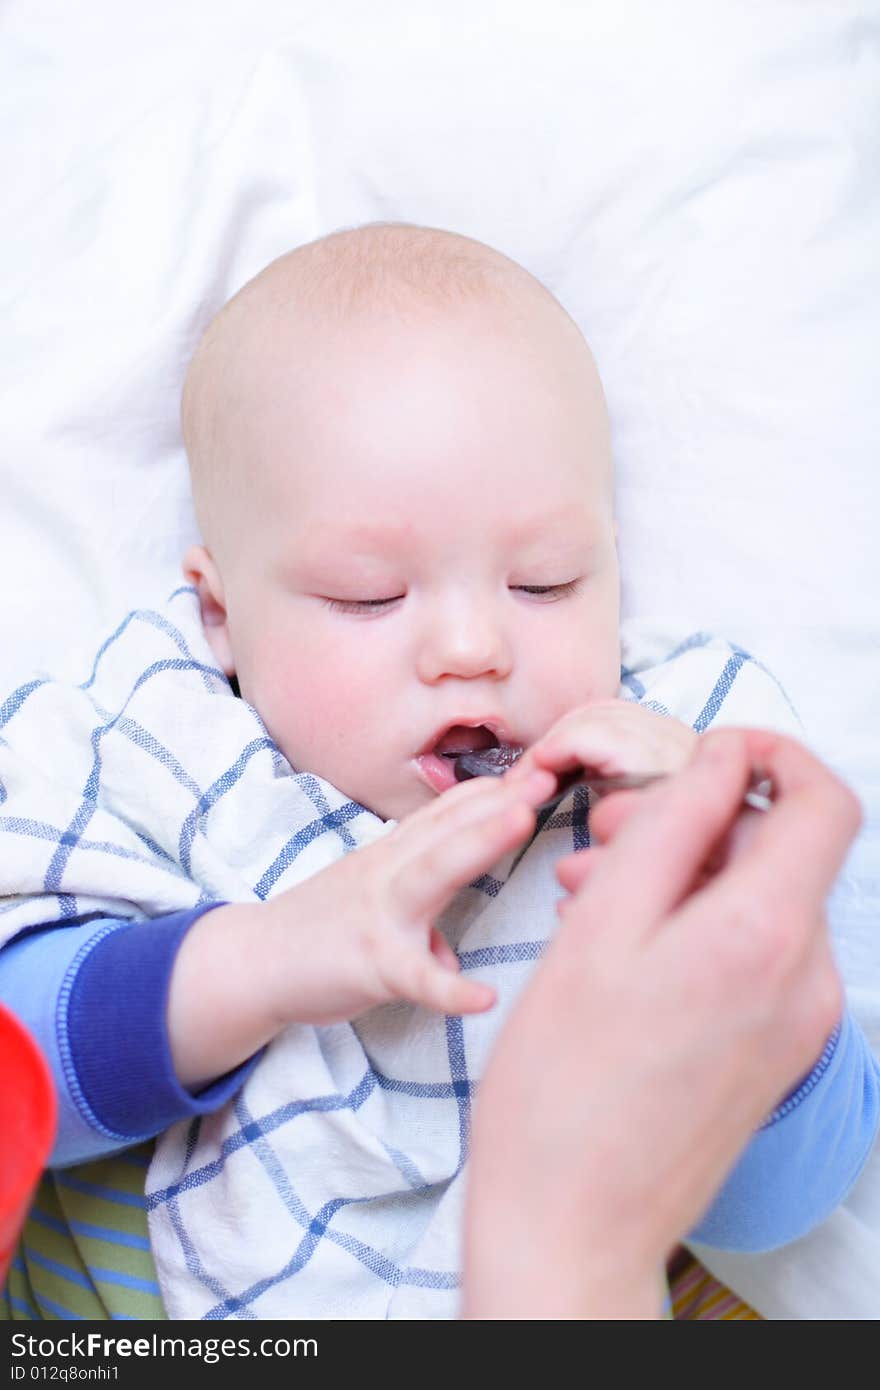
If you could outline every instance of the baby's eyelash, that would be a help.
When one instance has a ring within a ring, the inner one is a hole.
[[[330,610],[351,614],[364,614],[380,612],[406,597],[402,594],[381,599],[345,600],[326,597],[322,600]],[[512,591],[525,593],[532,597],[549,602],[560,600],[578,591],[581,583],[580,577],[567,582],[553,585],[522,585],[510,586]]]
[[[577,592],[581,583],[580,577],[567,582],[553,585],[521,585],[511,586],[516,592],[524,592],[532,596],[552,601],[560,599]]]
[[[404,595],[400,595],[382,599],[354,600],[340,600],[326,597],[323,602],[332,610],[347,613],[366,613],[378,611],[398,601]]]

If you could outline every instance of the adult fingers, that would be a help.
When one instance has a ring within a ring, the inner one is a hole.
[[[640,937],[651,931],[690,890],[703,865],[738,814],[750,773],[749,752],[742,732],[725,730],[713,740],[702,739],[691,762],[684,769],[639,794],[638,802],[605,848],[594,872],[566,910],[565,920],[576,928],[581,916],[588,913],[592,926]]]
[[[562,887],[569,893],[574,893],[584,884],[595,867],[597,850],[593,849],[583,849],[559,859],[554,868],[555,876]]]
[[[729,863],[746,861],[763,880],[775,876],[781,884],[796,880],[806,898],[814,898],[829,890],[861,823],[861,807],[847,786],[795,739],[761,730],[724,730],[709,732],[701,742],[709,748],[733,735],[742,738],[752,770],[771,777],[775,787],[775,799],[770,813],[743,808],[717,850],[717,861],[709,866],[713,872]],[[592,839],[603,845],[613,839],[640,802],[641,792],[621,792],[602,799],[591,811],[590,827]]]
[[[824,912],[795,903],[780,905],[739,892],[725,872],[689,898],[668,922],[654,943],[662,949],[671,949],[678,972],[686,962],[686,993],[692,1008],[711,1011],[718,1043],[739,1041],[752,1055],[750,1086],[767,1087],[765,1102],[773,1103],[813,1066],[841,1014],[844,992],[834,958]]]
[[[774,791],[771,810],[750,818],[749,833],[733,838],[728,849],[728,863],[746,892],[773,894],[776,899],[781,892],[807,904],[824,902],[861,825],[861,804],[844,782],[800,743],[788,737],[761,731],[743,731],[749,762],[772,780]],[[720,733],[706,738],[720,738]]]
[[[613,839],[619,829],[641,803],[642,791],[618,791],[601,796],[591,808],[589,823],[591,840],[604,844]]]

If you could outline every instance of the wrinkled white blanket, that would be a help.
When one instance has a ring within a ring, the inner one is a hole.
[[[449,1318],[457,1313],[461,1197],[472,1098],[493,1038],[555,924],[555,860],[589,842],[587,792],[580,786],[544,822],[524,855],[513,854],[460,893],[440,923],[463,965],[498,987],[500,1004],[487,1016],[441,1017],[402,1003],[379,1008],[350,1025],[288,1028],[269,1048],[235,1100],[210,1118],[179,1124],[159,1140],[147,1183],[152,1242],[165,1305],[172,1318]],[[206,643],[194,589],[180,588],[160,610],[134,610],[103,645],[82,685],[37,678],[0,703],[0,942],[33,925],[97,914],[143,920],[212,900],[254,901],[285,889],[387,831],[390,826],[311,773],[294,771],[275,747],[254,709],[233,696]],[[621,696],[674,715],[701,731],[711,723],[757,725],[798,733],[798,722],[781,688],[759,663],[737,648],[699,632],[681,640],[634,627],[624,633]]]

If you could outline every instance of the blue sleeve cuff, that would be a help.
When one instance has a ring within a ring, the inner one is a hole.
[[[799,1238],[826,1219],[843,1200],[865,1164],[880,1126],[880,1068],[857,1024],[847,1012],[812,1070],[777,1108],[753,1138],[728,1177],[717,1198],[688,1239],[720,1249],[752,1252],[773,1249]]]
[[[60,995],[57,1024],[61,1057],[69,1090],[88,1127],[111,1141],[129,1144],[154,1136],[176,1121],[216,1110],[241,1087],[256,1057],[194,1095],[181,1086],[174,1071],[167,1032],[166,1011],[172,970],[182,940],[195,921],[218,902],[145,922],[100,924],[101,928],[85,942],[69,967]]]
[[[243,1084],[256,1058],[194,1096],[180,1087],[172,1069],[166,1030],[167,995],[176,954],[188,928],[215,903],[162,918],[137,922],[91,918],[42,926],[20,934],[0,951],[0,997],[29,1029],[46,1057],[58,1097],[58,1130],[49,1166],[57,1167],[94,1159],[154,1135],[172,1122],[218,1108]]]

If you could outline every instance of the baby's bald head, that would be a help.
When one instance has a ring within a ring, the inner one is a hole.
[[[438,230],[386,223],[334,234],[277,259],[238,293],[211,324],[193,359],[184,390],[184,430],[203,545],[189,547],[182,569],[198,591],[205,634],[219,668],[232,676],[293,768],[310,768],[364,806],[395,819],[427,803],[439,789],[422,768],[426,739],[448,720],[508,729],[508,739],[527,745],[576,703],[613,696],[619,681],[619,587],[607,419],[601,385],[583,335],[551,294],[523,268],[479,242]]]
[[[610,460],[603,394],[591,355],[577,326],[550,292],[525,269],[496,250],[470,238],[442,230],[395,223],[379,223],[333,233],[279,257],[244,286],[212,320],[191,361],[183,392],[182,421],[196,513],[204,541],[223,568],[241,542],[244,519],[259,492],[262,471],[271,465],[278,443],[286,461],[296,457],[295,440],[277,437],[298,429],[295,401],[310,393],[314,377],[321,372],[332,382],[334,349],[353,341],[359,328],[368,330],[365,341],[372,359],[383,352],[383,335],[408,326],[461,319],[464,335],[474,314],[493,317],[506,331],[534,341],[536,355],[558,350],[562,373],[578,377],[577,393],[598,434],[610,485]]]

